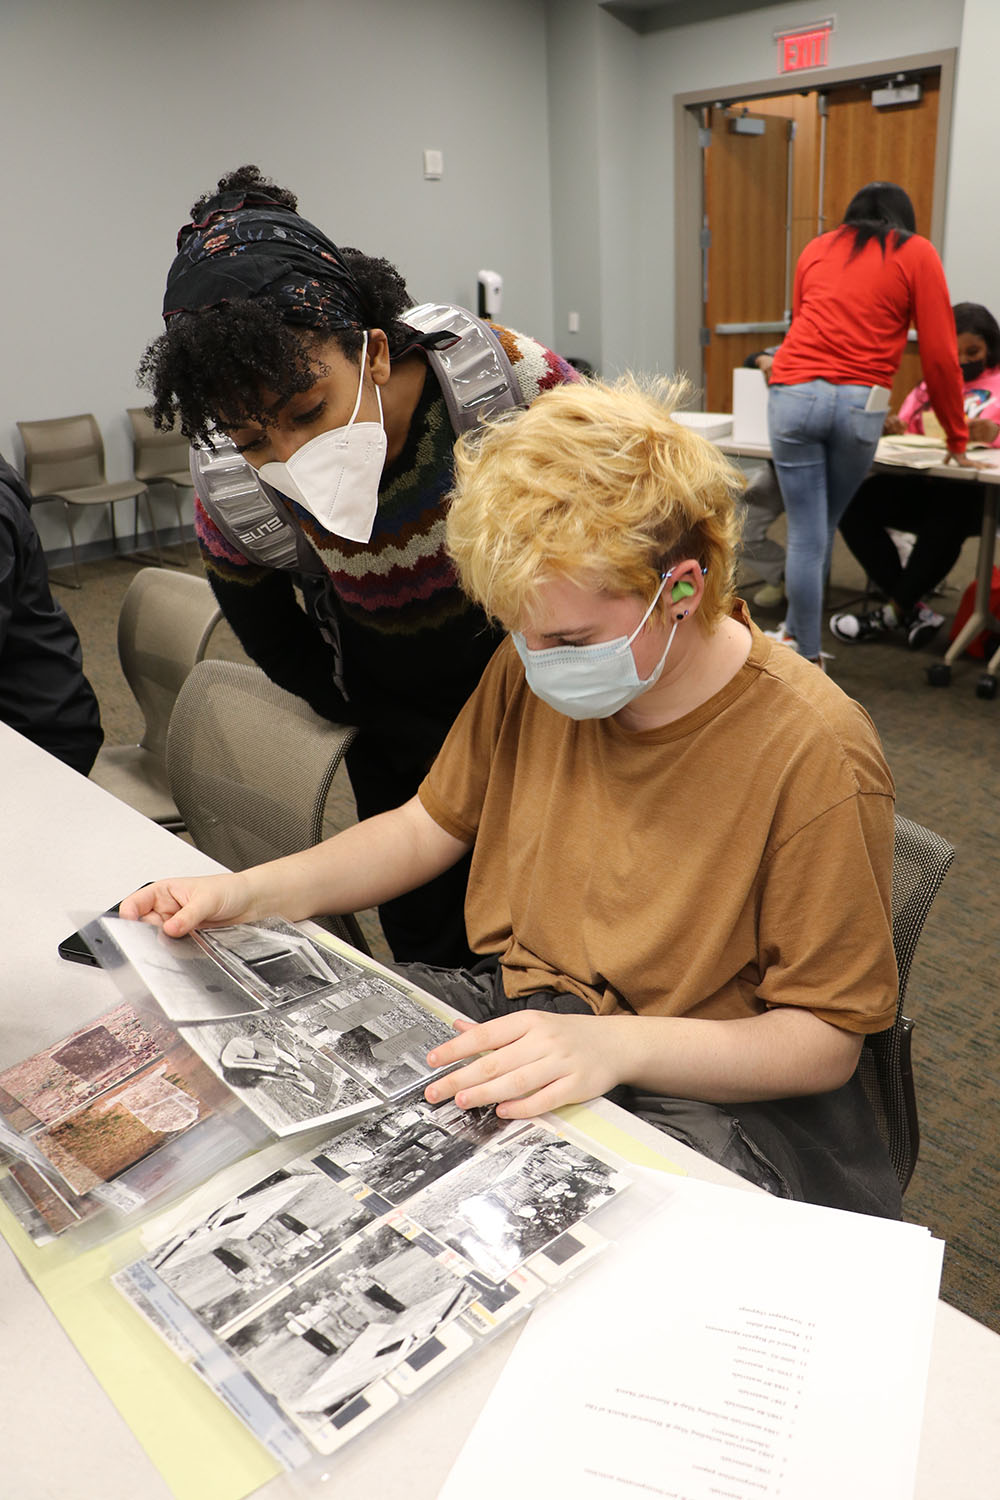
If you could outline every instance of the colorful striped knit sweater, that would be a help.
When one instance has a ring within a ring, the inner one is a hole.
[[[474,686],[499,638],[480,612],[463,597],[445,550],[445,498],[452,484],[454,434],[438,381],[429,368],[402,452],[384,471],[374,531],[368,544],[350,543],[325,531],[309,514],[294,504],[290,508],[323,564],[336,605],[349,699],[346,703],[332,681],[333,655],[314,622],[324,605],[312,601],[324,589],[306,581],[307,615],[300,607],[292,587],[299,575],[263,568],[235,550],[196,500],[195,524],[208,575],[226,617],[250,657],[278,684],[305,698],[324,717],[372,724],[397,723],[400,711],[426,724],[428,745],[438,740]],[[496,327],[526,402],[547,388],[579,378],[568,362],[522,334]]]

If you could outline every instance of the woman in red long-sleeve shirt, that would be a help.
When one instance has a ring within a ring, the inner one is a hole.
[[[954,460],[964,465],[967,433],[950,298],[941,262],[931,242],[916,234],[914,211],[907,193],[894,183],[870,183],[853,197],[840,227],[813,240],[802,253],[796,268],[792,324],[773,361],[769,396],[769,429],[772,455],[789,522],[785,581],[790,610],[782,631],[806,657],[819,662],[822,599],[833,536],[842,515],[870,467],[882,429],[891,384],[900,363],[911,321],[917,325],[924,375]]]

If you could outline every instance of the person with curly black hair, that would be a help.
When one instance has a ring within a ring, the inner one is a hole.
[[[195,495],[195,526],[210,582],[226,618],[249,656],[280,686],[306,699],[319,715],[361,727],[346,761],[361,818],[396,806],[412,795],[501,638],[479,608],[465,599],[444,548],[444,522],[453,472],[454,431],[448,397],[432,355],[449,340],[406,323],[412,302],[401,274],[388,261],[338,246],[299,214],[296,195],[247,166],[229,174],[194,204],[169,273],[164,304],[165,332],[145,350],[138,377],[152,392],[151,410],[159,427],[176,423],[195,444],[225,433],[266,483],[276,516],[262,527],[292,528],[293,546],[275,557],[240,542],[203,495]],[[463,914],[465,863],[428,886],[379,908],[384,932],[396,959],[448,965],[469,961]],[[511,404],[527,404],[544,389],[579,377],[567,362],[527,336],[494,327],[514,387]]]

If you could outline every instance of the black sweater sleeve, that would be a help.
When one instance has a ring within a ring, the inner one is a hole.
[[[335,656],[332,648],[300,606],[294,590],[292,573],[274,570],[254,582],[231,583],[210,569],[208,575],[223,614],[249,657],[280,687],[306,700],[318,715],[338,723],[357,723],[358,716],[340,692],[334,680]]]

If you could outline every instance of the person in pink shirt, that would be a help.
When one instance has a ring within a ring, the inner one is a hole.
[[[841,612],[830,617],[830,630],[839,640],[851,643],[899,635],[914,650],[931,641],[944,620],[923,601],[955,565],[966,537],[980,533],[984,500],[981,485],[960,485],[922,472],[903,470],[872,474],[861,486],[840,522],[840,530],[849,548],[888,602],[865,612]],[[953,307],[970,441],[1000,448],[1000,326],[986,307],[966,301]],[[925,382],[921,382],[903,401],[897,416],[887,416],[884,429],[887,436],[904,432],[945,438]],[[905,563],[886,528],[917,534],[915,542]]]

